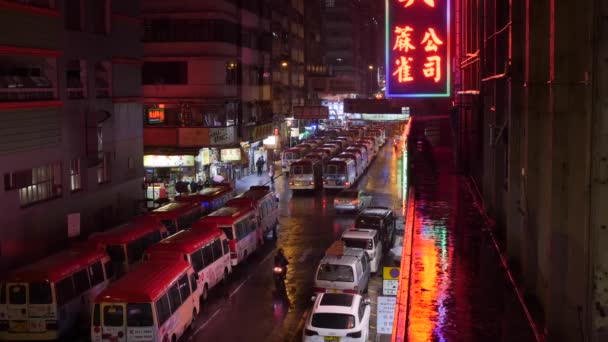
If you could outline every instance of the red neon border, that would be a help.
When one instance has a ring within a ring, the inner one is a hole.
[[[113,103],[143,103],[143,97],[113,97],[112,100]]]
[[[28,109],[44,108],[53,107],[63,107],[63,102],[59,100],[51,100],[49,101],[35,101],[13,102],[0,102],[0,110]]]
[[[44,49],[34,48],[18,47],[12,46],[0,45],[0,55],[20,55],[35,56],[54,57],[58,57],[62,55],[62,51],[56,50]]]

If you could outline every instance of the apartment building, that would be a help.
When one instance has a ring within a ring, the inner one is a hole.
[[[135,214],[142,198],[142,133],[141,40],[142,26],[139,18],[139,1],[104,0],[8,0],[0,2],[0,117],[0,173],[3,177],[3,187],[0,196],[2,211],[0,218],[0,271],[20,265],[67,245],[68,241],[108,227]]]
[[[231,180],[237,179],[253,171],[256,159],[263,155],[267,158],[267,150],[263,148],[262,141],[273,134],[271,94],[272,71],[271,64],[270,2],[265,0],[240,1],[232,0],[202,1],[177,0],[173,1],[155,0],[143,0],[144,48],[143,82],[145,109],[144,135],[146,176],[155,186],[164,187],[170,194],[175,192],[173,184],[181,180],[192,181],[206,180],[218,176]],[[155,193],[150,193],[150,198],[156,197]]]

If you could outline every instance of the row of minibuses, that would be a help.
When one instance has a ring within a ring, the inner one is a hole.
[[[183,197],[180,202],[170,203],[149,213],[106,231],[92,234],[87,241],[64,252],[55,254],[10,273],[0,279],[0,340],[49,340],[64,339],[79,328],[88,325],[90,314],[90,302],[112,280],[138,270],[146,250],[151,246],[192,227],[204,214],[222,206],[234,196],[234,190],[228,186],[218,186],[214,188],[207,188],[197,194]],[[230,265],[229,245],[226,241],[226,261]]]
[[[376,129],[372,128],[373,136],[363,136],[369,133],[366,127],[361,127],[342,131],[333,131],[325,136],[325,142],[297,161],[292,161],[289,170],[289,186],[292,191],[313,190],[322,188],[331,189],[342,189],[351,187],[365,172],[378,153],[380,146],[380,141],[376,136]]]

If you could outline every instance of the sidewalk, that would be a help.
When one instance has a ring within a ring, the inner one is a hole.
[[[260,177],[255,173],[237,180],[235,188],[237,194],[243,193],[251,187],[251,186],[266,185],[270,183],[270,178],[268,174],[268,171],[264,171]],[[275,182],[277,177],[280,177],[282,174],[280,162],[275,162],[275,168],[274,166],[275,174]]]

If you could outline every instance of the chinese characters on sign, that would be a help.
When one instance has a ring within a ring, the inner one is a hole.
[[[392,332],[394,318],[394,314],[396,303],[396,297],[387,297],[377,296],[377,334],[391,334]]]
[[[449,22],[450,0],[386,0],[386,76],[387,84],[386,91],[387,97],[450,97],[450,37]]]

